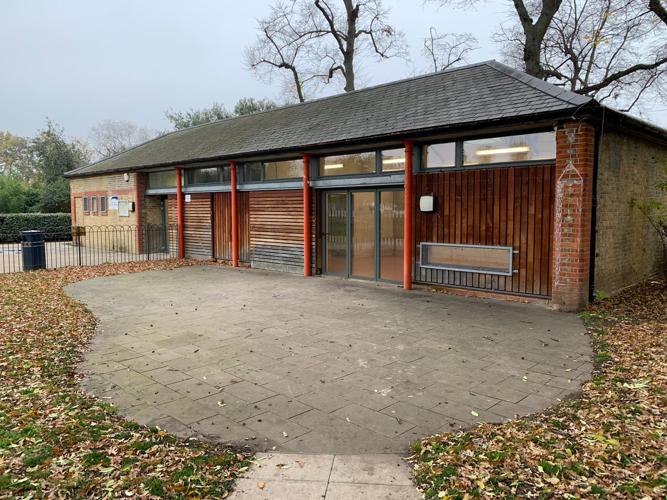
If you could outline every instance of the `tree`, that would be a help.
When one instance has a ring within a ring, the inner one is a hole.
[[[82,166],[90,162],[92,153],[85,143],[79,140],[67,141],[64,136],[64,130],[49,120],[46,129],[40,131],[30,142],[31,155],[36,174],[36,180],[41,186],[38,209],[43,212],[52,212],[69,211],[69,182],[62,176],[66,172]]]
[[[527,73],[541,79],[545,78],[541,62],[541,48],[547,31],[563,0],[532,0],[527,4],[522,0],[511,0],[519,21],[521,36],[517,36],[517,29],[512,29],[512,39],[521,39],[522,69]],[[462,7],[469,7],[478,4],[481,0],[427,0],[432,2],[436,2],[443,6],[452,5]]]
[[[509,26],[502,29],[495,39],[503,45],[505,58],[508,62],[532,75],[581,94],[593,96],[599,101],[614,99],[618,108],[626,111],[631,109],[646,90],[653,89],[662,93],[667,65],[667,51],[663,41],[658,20],[651,14],[651,10],[659,17],[664,11],[664,0],[511,0],[517,16]],[[432,0],[444,5],[476,4],[481,0]]]
[[[28,180],[34,176],[34,172],[30,160],[30,153],[29,142],[26,138],[14,135],[8,132],[0,132],[0,174],[17,176],[21,179]]]
[[[565,0],[560,9],[553,17],[542,42],[540,50],[540,75],[553,83],[582,94],[594,96],[600,102],[610,99],[616,100],[617,106],[625,111],[631,109],[646,90],[661,81],[667,67],[667,54],[658,42],[656,31],[658,23],[643,3],[635,0]],[[509,59],[528,43],[515,26],[505,38],[507,50],[506,54]]]
[[[277,107],[276,103],[268,99],[257,99],[250,97],[252,98],[241,98],[236,104],[234,108],[234,116],[240,116],[271,110]]]
[[[455,65],[460,62],[466,62],[468,54],[477,48],[477,39],[469,33],[455,34],[457,33],[439,34],[435,28],[431,27],[429,31],[429,36],[423,40],[423,54],[428,60],[433,71],[443,71]]]
[[[0,213],[18,213],[30,211],[28,208],[29,196],[29,186],[16,175],[12,174],[0,174]]]
[[[345,92],[356,90],[357,65],[366,57],[372,56],[381,60],[405,55],[405,43],[403,34],[392,27],[387,21],[388,13],[380,0],[277,0],[272,6],[268,17],[259,21],[258,29],[259,33],[256,43],[246,49],[246,60],[249,68],[260,76],[269,80],[277,74],[285,74],[284,85],[294,93],[299,101],[304,102],[308,90],[341,78]]]
[[[667,26],[667,8],[664,4],[664,0],[649,0],[649,8],[654,14],[658,16],[661,21]]]
[[[136,145],[150,140],[155,134],[151,133],[148,129],[139,127],[128,121],[118,121],[106,120],[91,128],[91,138],[93,147],[96,153],[99,158],[107,158],[124,151]]]
[[[183,112],[177,112],[170,110],[165,112],[165,116],[171,121],[175,129],[179,130],[232,117],[245,115],[273,109],[277,107],[275,103],[268,99],[257,99],[252,98],[241,98],[235,105],[233,113],[228,112],[222,104],[214,103],[210,108],[193,109]]]
[[[177,112],[170,110],[166,111],[165,115],[168,120],[172,122],[174,128],[178,130],[227,118],[231,116],[220,103],[215,103],[209,108],[195,109],[191,109],[184,112]]]

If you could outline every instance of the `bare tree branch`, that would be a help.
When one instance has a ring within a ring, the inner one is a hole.
[[[460,62],[466,62],[466,58],[468,54],[477,48],[477,39],[469,33],[458,34],[451,33],[440,35],[434,27],[430,27],[429,36],[424,39],[422,52],[430,62],[433,71],[443,71],[455,65]]]
[[[356,66],[365,58],[373,55],[381,59],[403,56],[406,52],[403,34],[397,31],[387,23],[387,13],[380,0],[277,0],[273,5],[269,16],[260,22],[260,34],[254,45],[246,49],[246,59],[248,67],[259,75],[269,79],[281,70],[290,74],[291,81],[290,86],[301,102],[307,98],[306,84],[313,91],[339,77],[343,80],[345,92],[356,89]]]

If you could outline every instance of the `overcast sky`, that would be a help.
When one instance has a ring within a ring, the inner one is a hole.
[[[279,84],[270,85],[257,80],[244,66],[243,53],[245,46],[254,40],[256,21],[268,11],[269,0],[2,0],[0,19],[0,128],[19,135],[31,135],[44,126],[47,117],[62,125],[69,136],[88,138],[91,127],[103,120],[127,120],[152,130],[168,130],[170,126],[163,116],[166,109],[182,110],[208,106],[217,100],[230,109],[239,98],[250,97],[281,99]],[[479,39],[480,48],[470,56],[471,62],[501,58],[491,37],[499,24],[509,18],[508,0],[489,0],[484,11],[463,12],[426,5],[420,0],[385,0],[394,26],[405,32],[412,54],[412,65],[399,60],[370,64],[361,72],[359,84],[381,83],[414,75],[428,66],[420,53],[422,39],[433,25],[440,32],[471,32]],[[665,111],[662,105],[650,118],[657,120]]]

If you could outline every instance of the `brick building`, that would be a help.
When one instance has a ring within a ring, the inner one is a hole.
[[[497,63],[490,61],[242,117],[228,119],[167,134],[115,156],[70,172],[73,221],[78,225],[105,224],[135,225],[139,228],[178,226],[177,237],[166,242],[186,257],[223,259],[234,265],[392,282],[411,288],[413,284],[445,287],[473,294],[546,301],[557,307],[574,311],[584,306],[595,289],[610,293],[657,273],[663,261],[659,241],[631,201],[661,196],[656,187],[667,159],[667,131],[604,107],[592,99],[559,88]],[[146,243],[139,236],[136,245],[139,252]]]

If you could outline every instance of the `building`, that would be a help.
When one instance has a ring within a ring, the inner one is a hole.
[[[68,172],[74,224],[178,225],[178,240],[161,243],[177,246],[182,257],[222,259],[236,265],[393,282],[409,289],[416,283],[466,290],[473,294],[545,300],[559,308],[574,310],[584,307],[595,289],[611,293],[659,271],[662,253],[656,236],[631,201],[659,195],[656,185],[667,157],[667,131],[606,108],[591,99],[544,82],[493,61],[489,61],[268,111],[173,132],[96,163]],[[136,244],[139,249],[147,243],[138,236]]]

